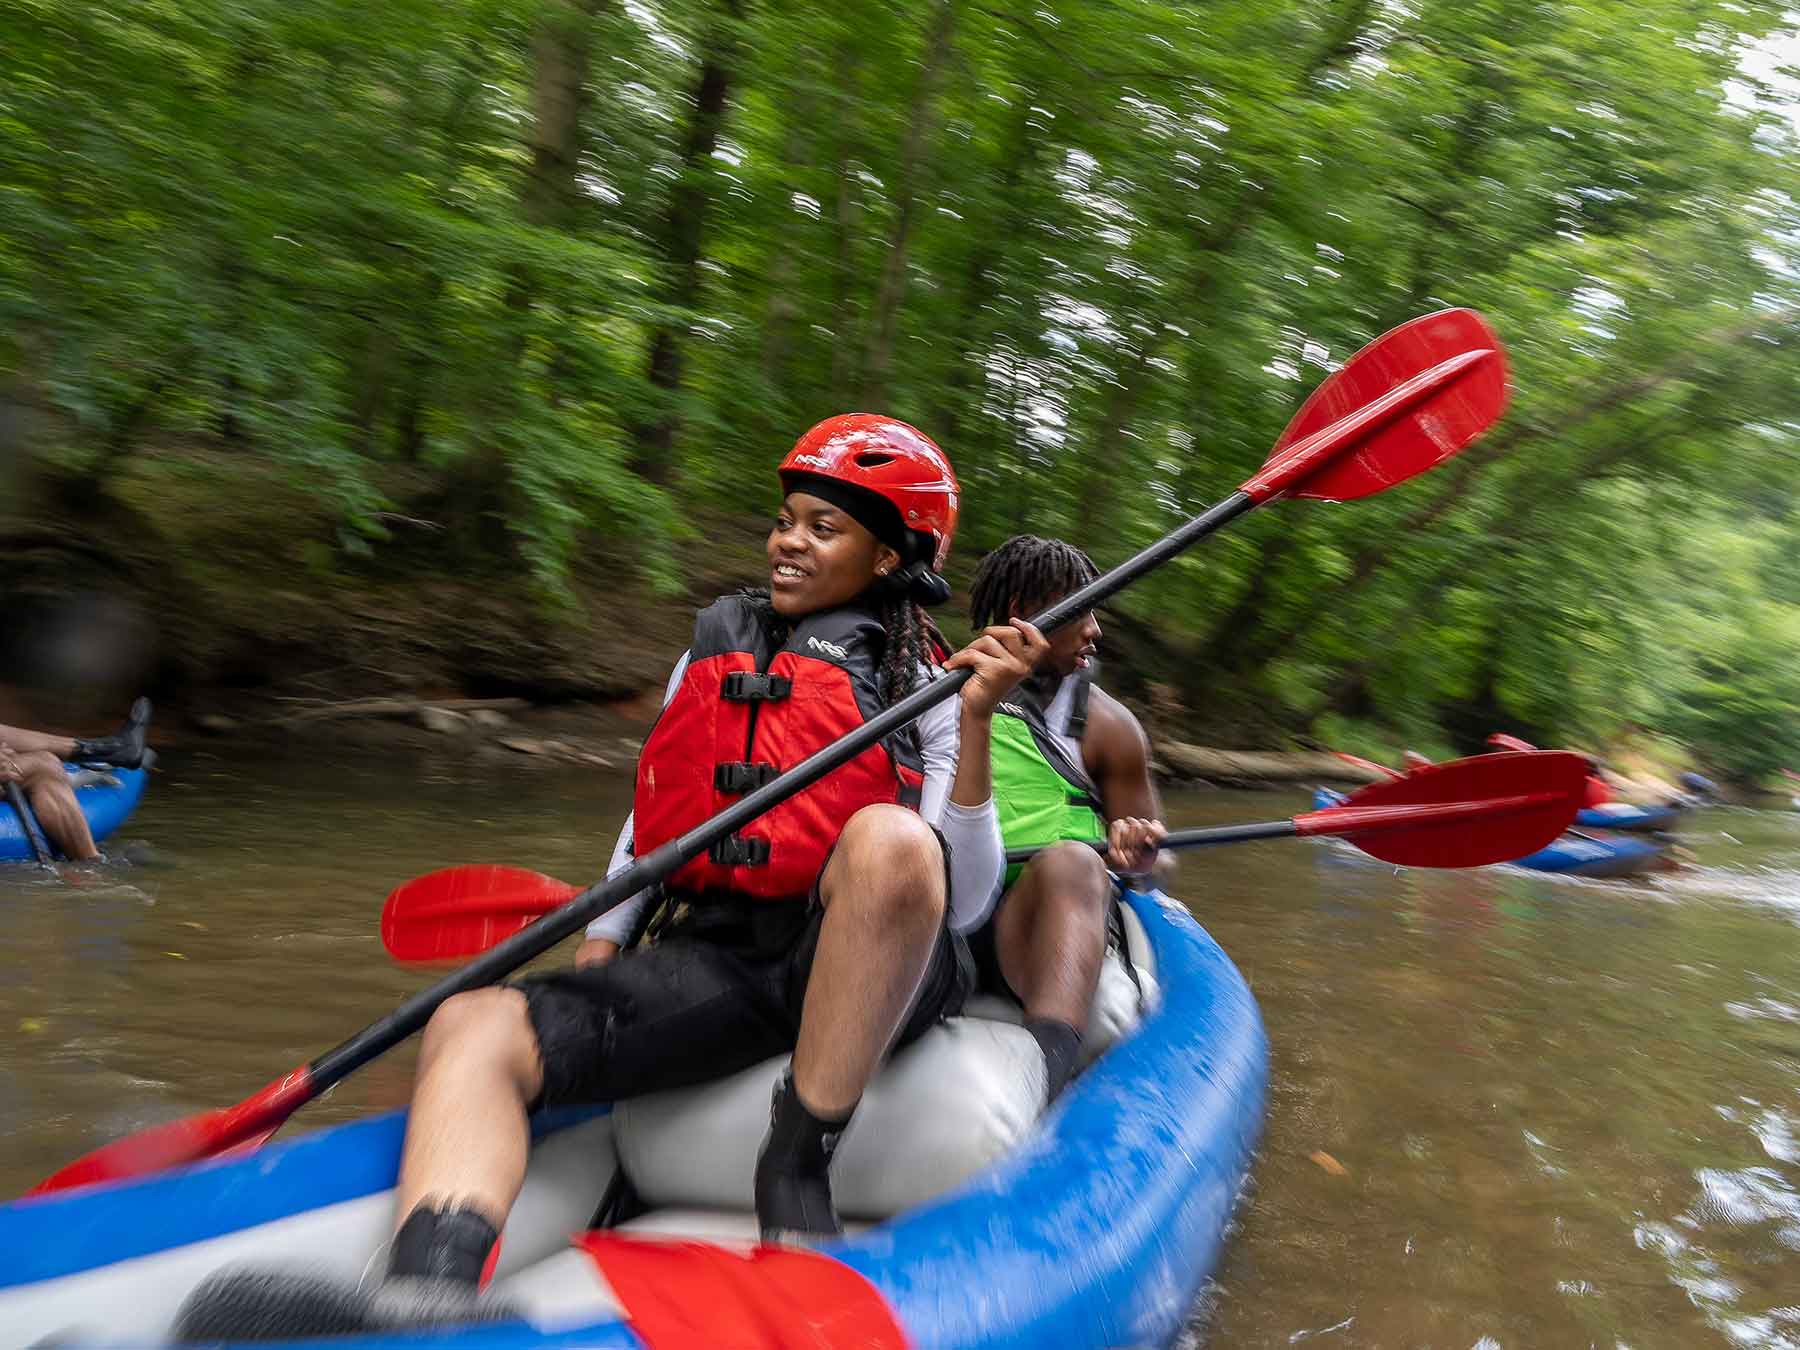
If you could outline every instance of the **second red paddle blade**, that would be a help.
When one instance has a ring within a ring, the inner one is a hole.
[[[1472,867],[1513,860],[1547,846],[1574,822],[1587,772],[1584,758],[1570,752],[1534,752],[1484,755],[1418,768],[1403,778],[1372,785],[1352,794],[1335,812],[1362,807],[1418,807],[1418,823],[1402,827],[1340,834],[1370,855],[1398,865],[1432,867]],[[1442,809],[1451,806],[1471,808],[1454,812]]]

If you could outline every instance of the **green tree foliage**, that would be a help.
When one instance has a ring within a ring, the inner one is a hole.
[[[1229,0],[1200,9],[1148,0],[937,0],[791,7],[758,0],[201,0],[121,6],[0,0],[0,312],[17,385],[51,412],[40,461],[83,491],[102,493],[134,456],[229,452],[281,469],[327,512],[334,567],[522,569],[555,596],[595,534],[631,533],[630,561],[666,587],[685,503],[760,504],[772,456],[815,418],[851,407],[881,407],[920,423],[949,448],[965,484],[964,558],[1023,528],[1066,534],[1111,560],[1228,490],[1256,465],[1306,392],[1359,345],[1405,317],[1450,303],[1483,309],[1508,341],[1517,393],[1508,422],[1444,472],[1351,510],[1298,506],[1262,515],[1142,586],[1116,616],[1134,664],[1215,724],[1352,734],[1359,724],[1467,745],[1495,727],[1598,742],[1633,724],[1683,726],[1727,769],[1757,774],[1790,749],[1758,722],[1795,722],[1794,390],[1800,219],[1792,87],[1774,70],[1790,21],[1774,0],[1410,0]],[[445,527],[428,549],[389,530],[421,518]]]

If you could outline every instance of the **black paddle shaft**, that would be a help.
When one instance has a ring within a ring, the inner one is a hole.
[[[665,879],[683,864],[955,694],[973,673],[962,667],[919,688],[854,731],[783,772],[778,777],[686,833],[639,858],[609,878],[590,887],[450,975],[403,1002],[394,1012],[311,1062],[308,1068],[315,1092],[321,1091],[424,1027],[437,1006],[455,994],[493,984],[640,891]],[[1239,490],[1037,616],[1033,624],[1046,633],[1067,623],[1259,504],[1249,494]]]
[[[37,862],[41,867],[54,870],[54,865],[49,847],[39,823],[25,798],[18,782],[14,781],[6,783],[6,797],[19,818],[23,829]]]
[[[1240,825],[1198,828],[1169,832],[1158,844],[1158,849],[1178,849],[1228,844],[1299,836],[1299,828],[1292,819]],[[1009,849],[1005,854],[1008,865],[1027,862],[1045,849],[1055,845],[1045,844]],[[1082,841],[1103,854],[1108,851],[1108,843],[1104,840]]]

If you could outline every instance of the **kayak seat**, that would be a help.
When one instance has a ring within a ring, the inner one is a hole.
[[[894,1055],[870,1085],[832,1160],[832,1189],[838,1212],[846,1218],[884,1218],[922,1203],[973,1174],[1029,1131],[1044,1106],[1047,1087],[1042,1052],[1021,1027],[974,1018],[955,1018],[932,1030]],[[753,1210],[753,1177],[757,1155],[768,1127],[771,1097],[789,1057],[782,1054],[714,1083],[620,1101],[612,1112],[620,1166],[647,1206]]]
[[[1045,1107],[1046,1082],[1042,1052],[1021,1025],[1020,1007],[1009,999],[983,995],[970,1000],[963,1016],[949,1019],[894,1055],[870,1085],[832,1160],[832,1189],[837,1210],[845,1219],[881,1220],[924,1203],[957,1186],[1026,1136]],[[612,1112],[619,1166],[647,1207],[750,1212],[756,1157],[768,1127],[771,1096],[789,1058],[783,1054],[713,1083],[620,1101]],[[1138,962],[1138,981],[1134,983],[1116,951],[1107,954],[1084,1042],[1084,1057],[1095,1058],[1135,1025],[1158,996],[1145,935],[1134,914],[1128,917],[1126,940]]]

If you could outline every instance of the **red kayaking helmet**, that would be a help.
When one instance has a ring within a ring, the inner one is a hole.
[[[950,462],[938,446],[921,431],[897,419],[875,414],[857,413],[834,416],[819,423],[802,435],[778,467],[785,491],[804,490],[806,477],[832,480],[877,496],[895,508],[902,529],[915,538],[915,550],[908,562],[924,563],[934,573],[940,572],[949,554],[958,516],[959,487]]]

